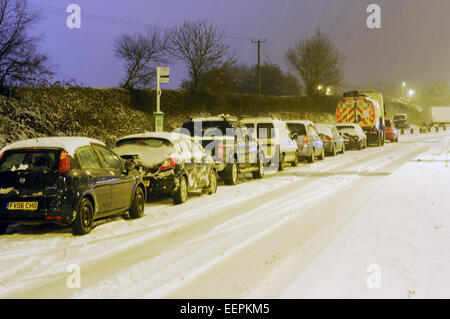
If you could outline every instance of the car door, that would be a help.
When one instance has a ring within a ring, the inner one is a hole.
[[[309,125],[313,142],[314,147],[316,151],[315,155],[317,155],[321,154],[323,146],[323,141],[322,141],[316,128],[314,125]]]
[[[203,188],[209,184],[208,178],[209,172],[210,166],[211,168],[211,163],[207,161],[207,154],[204,148],[197,141],[193,141],[192,145],[194,154],[195,162],[195,182],[196,188]]]
[[[110,178],[106,171],[102,166],[101,162],[97,154],[91,146],[84,146],[76,149],[75,156],[79,163],[81,169],[80,180],[81,187],[84,192],[91,192],[95,199],[96,213],[103,214],[111,209],[111,187]]]
[[[133,189],[135,183],[133,177],[126,174],[122,162],[118,156],[111,151],[100,145],[95,145],[94,148],[99,154],[104,165],[104,168],[111,184],[111,211],[121,210],[129,208],[131,201]]]
[[[195,158],[193,152],[193,139],[188,136],[181,136],[177,141],[181,149],[180,159],[183,164],[183,166],[188,178],[188,184],[191,189],[194,184],[193,177],[195,173]]]
[[[289,129],[285,123],[283,122],[279,122],[280,145],[281,143],[286,151],[287,156],[288,154],[289,161],[291,161],[295,160],[298,147],[296,142],[291,138],[291,134]]]
[[[340,150],[343,148],[344,143],[344,139],[339,132],[336,127],[332,126],[331,129],[336,146],[337,149]]]

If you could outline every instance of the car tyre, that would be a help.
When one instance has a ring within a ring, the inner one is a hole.
[[[179,185],[177,190],[173,197],[173,200],[175,204],[181,204],[187,201],[188,195],[188,184],[187,179],[185,176],[181,176],[179,179]]]
[[[227,164],[224,174],[224,178],[225,184],[229,185],[233,185],[237,184],[238,170],[236,159],[234,159],[232,164]]]
[[[317,158],[320,160],[324,160],[325,156],[325,152],[323,146],[322,148],[321,155]]]
[[[129,211],[129,215],[131,219],[135,219],[140,218],[144,216],[145,197],[145,193],[142,187],[138,186],[134,195],[132,205]]]
[[[213,169],[211,169],[209,176],[209,184],[205,189],[204,187],[203,193],[208,195],[215,194],[217,190],[217,183],[218,177],[216,171]]]
[[[298,156],[298,152],[296,152],[295,155],[295,159],[292,163],[291,161],[291,166],[293,167],[297,167],[299,163]]]
[[[307,159],[309,163],[314,163],[315,161],[315,149],[313,149],[311,153],[311,156]]]
[[[264,175],[264,163],[260,155],[259,157],[258,155],[257,166],[258,164],[258,169],[252,173],[253,178],[258,179],[262,178]]]
[[[279,164],[278,171],[284,171],[285,167],[285,156],[286,155],[282,154],[281,155],[279,158]]]
[[[84,197],[81,201],[78,208],[75,220],[72,224],[72,233],[75,235],[84,235],[88,233],[92,230],[94,222],[94,211],[93,206],[91,202],[88,198]]]
[[[333,148],[331,153],[330,153],[333,157],[337,155],[336,148],[336,144],[333,144]]]
[[[7,224],[1,223],[0,226],[0,235],[1,235],[5,234],[8,228],[9,224]]]

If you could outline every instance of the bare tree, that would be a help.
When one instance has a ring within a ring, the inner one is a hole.
[[[155,26],[143,33],[131,34],[123,34],[117,39],[114,45],[114,51],[117,57],[124,59],[126,62],[126,75],[121,84],[122,87],[129,88],[146,88],[150,86],[156,75],[156,64],[168,62],[167,54],[168,46],[168,34],[163,32],[159,27]]]
[[[234,54],[229,54],[229,46],[224,43],[225,35],[224,31],[220,31],[209,21],[205,20],[193,21],[185,20],[182,24],[174,26],[170,34],[171,53],[175,58],[186,63],[192,84],[192,89],[194,92],[198,90],[202,76],[214,69],[221,69],[235,63]]]
[[[285,58],[291,68],[298,73],[302,79],[306,92],[309,96],[313,96],[319,94],[318,86],[327,87],[331,86],[338,87],[342,85],[343,77],[342,65],[344,58],[338,50],[328,38],[322,32],[317,31],[313,37],[305,40],[301,40],[293,47],[289,48],[285,55]]]
[[[37,46],[39,41],[39,37],[29,35],[29,31],[38,20],[38,16],[29,10],[26,0],[0,0],[0,93],[5,91],[6,88],[18,85],[30,85],[35,84],[39,81],[52,75],[47,64],[48,58],[44,55],[39,53]]]

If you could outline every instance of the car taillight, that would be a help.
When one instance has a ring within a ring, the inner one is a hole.
[[[218,143],[217,148],[217,156],[219,159],[223,158],[224,149],[223,147],[223,143]]]
[[[62,152],[61,150],[60,156],[58,168],[58,173],[63,173],[69,171],[71,167],[70,158],[68,152],[63,150]]]
[[[164,171],[172,169],[175,167],[177,160],[176,162],[176,158],[167,158],[162,164],[159,170],[162,171]]]
[[[2,159],[5,153],[4,152],[0,154],[0,161]]]
[[[326,141],[331,141],[331,140],[330,136],[326,136]]]
[[[303,143],[305,144],[309,143],[309,139],[308,135],[304,135]]]

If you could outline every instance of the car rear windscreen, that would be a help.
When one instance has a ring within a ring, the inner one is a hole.
[[[319,133],[325,134],[329,136],[331,136],[333,135],[331,129],[331,127],[327,125],[317,124],[316,123],[316,127]]]
[[[306,128],[304,124],[298,123],[287,123],[287,125],[289,129],[291,132],[292,133],[302,136],[300,135],[307,135],[306,130]]]
[[[143,146],[156,149],[171,148],[172,144],[169,140],[160,138],[150,138],[144,137],[146,138],[130,138],[124,139],[117,141],[116,146],[117,147],[125,146],[126,145],[130,145]]]
[[[22,149],[20,150],[14,150],[6,151],[0,161],[0,172],[23,170],[36,171],[52,171],[57,170],[59,161],[59,157],[61,150],[53,149]]]
[[[189,131],[191,136],[204,136],[202,135],[213,136],[215,135],[220,136],[228,135],[232,136],[235,134],[233,129],[227,122],[223,121],[190,121],[183,124],[182,128]]]

